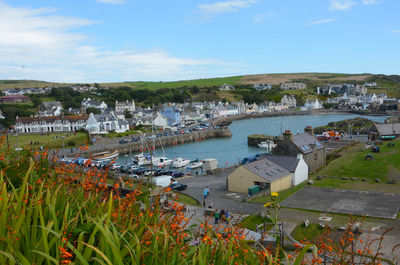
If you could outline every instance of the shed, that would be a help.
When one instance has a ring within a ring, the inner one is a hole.
[[[258,184],[260,191],[277,192],[290,188],[292,185],[292,173],[276,164],[266,158],[265,158],[241,166],[230,174],[228,177],[228,190],[232,192],[248,193],[248,189]]]

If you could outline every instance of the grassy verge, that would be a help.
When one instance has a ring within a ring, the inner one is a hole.
[[[280,202],[284,200],[293,194],[306,185],[306,183],[303,183],[289,189],[284,190],[279,192],[279,196],[277,198],[277,202]],[[268,196],[263,196],[251,198],[248,202],[257,203],[266,203],[270,201],[270,195],[266,195]]]
[[[270,219],[266,217],[262,217],[259,215],[251,215],[246,217],[245,217],[240,224],[245,228],[252,230],[256,230],[257,225],[259,225],[265,223],[270,223],[271,221]]]

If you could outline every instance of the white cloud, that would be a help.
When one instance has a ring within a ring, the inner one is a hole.
[[[125,0],[97,0],[98,2],[110,4],[124,4],[125,2]]]
[[[352,6],[356,4],[356,2],[351,0],[331,0],[330,3],[330,10],[334,11],[337,10],[349,10]]]
[[[139,51],[132,49],[127,49],[116,51],[110,51],[103,47],[88,44],[93,42],[86,34],[73,33],[73,30],[79,28],[93,24],[93,21],[74,17],[58,16],[55,9],[43,8],[35,9],[14,7],[4,4],[0,1],[0,79],[35,79],[51,81],[72,82],[139,80],[170,80],[200,78],[217,75],[228,75],[237,74],[244,70],[242,64],[232,63],[210,58],[180,58],[169,54],[165,51],[157,49]]]
[[[273,16],[273,13],[271,12],[267,13],[261,14],[256,14],[252,17],[252,21],[255,23],[257,23],[261,22],[270,17]]]
[[[211,4],[206,4],[198,5],[198,8],[203,12],[209,14],[214,14],[230,12],[236,12],[243,8],[247,8],[249,7],[257,1],[255,0],[231,0],[233,1],[228,1],[218,2]]]
[[[316,25],[321,24],[330,23],[335,21],[335,19],[322,19],[324,20],[319,20],[310,22],[305,25]]]
[[[377,4],[381,1],[375,0],[362,0],[362,2],[364,5],[368,5]]]
[[[400,30],[390,30],[389,33],[396,34],[400,33]]]

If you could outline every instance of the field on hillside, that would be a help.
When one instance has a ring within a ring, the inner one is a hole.
[[[291,82],[304,79],[316,81],[327,82],[352,81],[364,81],[373,75],[367,74],[345,74],[323,73],[293,73],[291,74],[270,74],[248,75],[243,77],[241,81],[242,85],[243,84],[266,83],[275,85],[279,85],[281,83],[287,82]]]
[[[34,88],[38,88],[50,86],[61,86],[66,84],[60,83],[55,83],[42,81],[28,80],[0,80],[0,90],[9,89],[20,88],[18,89],[25,88],[29,88],[33,87]]]
[[[105,83],[100,85],[117,86],[121,86],[126,85],[138,89],[147,89],[154,90],[162,88],[178,88],[187,86],[188,87],[194,86],[203,87],[221,86],[225,83],[234,85],[239,83],[243,76],[234,76],[232,77],[213,78],[205,79],[187,80],[167,82],[151,82],[141,81],[135,82],[113,83]]]

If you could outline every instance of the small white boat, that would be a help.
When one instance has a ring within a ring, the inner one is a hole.
[[[146,165],[150,165],[151,163],[151,157],[149,155],[145,155],[142,153],[134,156],[134,161],[137,165],[141,166]]]
[[[118,150],[111,153],[108,151],[104,151],[106,152],[102,152],[96,153],[92,155],[92,159],[98,161],[103,161],[110,160],[117,157],[119,154]]]
[[[189,170],[190,170],[202,167],[203,163],[200,161],[198,162],[194,162],[190,164],[188,164],[190,165],[185,168]]]
[[[173,162],[174,161],[165,157],[153,157],[152,159],[152,163],[154,166],[161,167],[171,165]]]
[[[262,142],[259,144],[258,145],[259,148],[268,149],[266,150],[271,151],[275,146],[276,148],[276,143],[275,145],[274,141],[270,140],[266,140],[268,141]]]
[[[191,161],[189,159],[185,159],[178,157],[180,158],[175,158],[172,164],[173,167],[175,168],[179,168],[184,167],[190,164]]]

